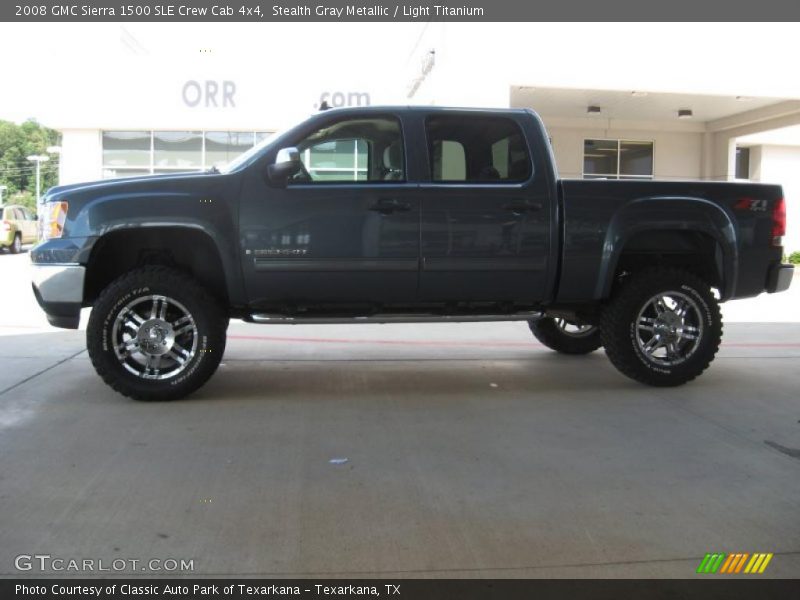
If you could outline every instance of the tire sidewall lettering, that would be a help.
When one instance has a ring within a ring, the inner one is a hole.
[[[118,299],[104,317],[102,328],[102,349],[106,352],[110,352],[110,345],[111,325],[116,318],[121,307],[127,304],[136,297],[150,292],[150,287],[143,287],[128,291]]]

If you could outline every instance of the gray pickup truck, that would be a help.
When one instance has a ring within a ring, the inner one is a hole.
[[[87,329],[87,348],[98,374],[118,392],[142,400],[174,399],[195,391],[214,373],[223,355],[229,318],[258,323],[375,323],[442,321],[527,321],[539,342],[566,354],[586,354],[603,346],[612,363],[625,375],[649,385],[674,386],[691,380],[707,369],[719,347],[723,330],[718,302],[788,289],[794,269],[781,263],[786,214],[781,186],[744,183],[581,180],[559,180],[543,123],[531,110],[484,110],[419,107],[374,107],[324,111],[261,144],[220,170],[115,180],[56,187],[46,193],[42,241],[31,251],[35,296],[55,327],[77,328],[81,307],[93,307]]]

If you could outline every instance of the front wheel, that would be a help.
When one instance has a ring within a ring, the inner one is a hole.
[[[162,266],[148,266],[127,273],[108,286],[96,301],[87,326],[87,348],[94,367],[106,383],[121,394],[140,400],[171,400],[185,396],[202,386],[216,370],[224,352],[226,339],[223,314],[218,304],[198,282],[182,272]]]
[[[674,268],[652,268],[633,275],[622,286],[606,308],[601,320],[600,335],[609,359],[620,372],[637,381],[654,386],[677,386],[692,380],[702,373],[712,362],[721,342],[722,322],[719,306],[708,284],[690,272]]]
[[[545,317],[534,321],[530,321],[529,326],[534,336],[544,345],[560,353],[576,355],[588,354],[600,348],[602,344],[600,337],[599,329],[593,325],[570,321],[562,318]]]

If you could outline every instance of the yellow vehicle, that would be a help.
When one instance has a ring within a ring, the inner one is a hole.
[[[15,254],[20,252],[23,244],[31,244],[37,241],[37,224],[36,215],[27,208],[20,205],[2,205],[0,209],[1,213],[0,218],[0,248],[4,249],[8,248],[11,253]]]

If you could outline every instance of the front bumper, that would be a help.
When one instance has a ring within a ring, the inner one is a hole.
[[[37,301],[46,314],[49,323],[56,327],[74,329],[78,328],[83,297],[85,273],[85,267],[78,264],[35,264],[31,265],[33,291]]]
[[[785,291],[790,287],[794,272],[794,265],[788,264],[775,264],[770,269],[768,273],[766,289],[767,293],[773,293]]]

